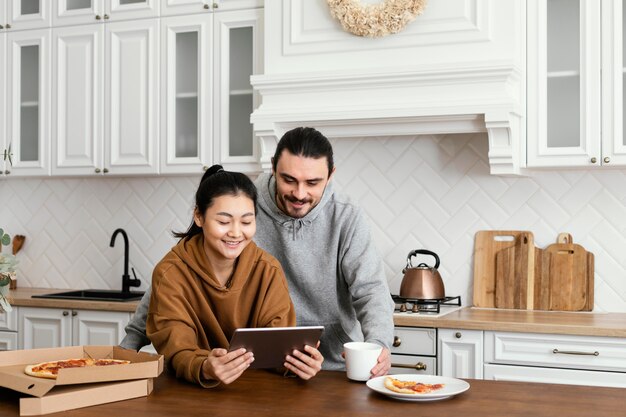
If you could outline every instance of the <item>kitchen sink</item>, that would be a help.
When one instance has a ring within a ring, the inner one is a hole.
[[[32,298],[62,299],[85,300],[112,301],[127,301],[140,300],[145,293],[142,291],[131,291],[125,292],[117,290],[75,290],[77,291],[72,291],[52,293],[48,294],[32,295]]]

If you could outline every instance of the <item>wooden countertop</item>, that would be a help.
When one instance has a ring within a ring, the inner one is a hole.
[[[12,306],[20,306],[75,309],[112,311],[125,312],[134,312],[140,301],[113,302],[109,301],[77,300],[53,299],[31,298],[32,295],[71,291],[67,289],[18,288],[9,292],[10,301]]]
[[[466,307],[437,318],[406,314],[394,314],[394,322],[398,326],[448,328],[455,329],[506,331],[533,333],[543,333],[619,337],[626,337],[626,313],[563,312],[551,311],[535,311]]]
[[[258,370],[250,370],[232,384],[211,389],[205,389],[176,379],[172,376],[165,374],[156,379],[154,391],[150,396],[63,412],[62,416],[73,417],[126,416],[141,417],[165,417],[207,415],[219,417],[238,416],[272,417],[325,416],[402,416],[415,415],[445,417],[474,416],[489,417],[494,416],[525,417],[539,415],[543,417],[584,417],[595,416],[612,417],[623,416],[626,409],[625,389],[485,380],[468,380],[471,389],[461,394],[442,401],[414,402],[395,400],[372,391],[363,383],[350,382],[343,372],[324,371],[308,382]],[[18,416],[18,393],[2,388],[0,392],[0,416]]]

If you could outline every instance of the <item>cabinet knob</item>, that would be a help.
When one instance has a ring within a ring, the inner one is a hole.
[[[210,8],[209,4],[204,4],[203,8],[205,9],[209,9]]]
[[[603,161],[604,163],[608,163],[610,162],[610,158],[608,157],[604,157]]]
[[[204,166],[202,167],[203,171],[207,171],[209,167],[208,166]]]
[[[590,160],[591,163],[594,164],[597,162],[597,158],[596,157],[592,157]]]
[[[398,336],[394,336],[394,340],[392,344],[393,347],[398,347],[400,346],[402,342],[400,338]]]
[[[97,20],[101,20],[101,16],[100,15],[96,15],[95,18]]]
[[[8,29],[10,29],[12,26],[10,24],[6,24],[5,28]]]
[[[74,310],[72,312],[72,316],[77,316],[78,312]]]
[[[103,174],[104,172],[105,174],[109,172],[108,168],[104,168],[103,170]]]
[[[104,16],[103,16],[105,20],[108,20],[109,19],[109,15],[108,14],[104,14]]]
[[[212,7],[215,9],[219,8],[219,4],[218,3],[214,3],[213,2]]]
[[[1,23],[0,25],[0,30],[3,29],[4,29],[4,27]]]
[[[69,312],[67,311],[63,311],[63,316],[68,316],[69,314]]]
[[[7,175],[8,175],[12,172],[9,170],[5,170],[4,174],[5,173]]]
[[[460,332],[456,332],[455,335],[456,338],[459,339],[462,337],[462,333]]]
[[[97,173],[97,174],[101,172],[100,168],[95,168],[95,173]]]

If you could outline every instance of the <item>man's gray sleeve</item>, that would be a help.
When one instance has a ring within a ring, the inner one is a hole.
[[[139,304],[136,309],[135,313],[126,327],[125,326],[126,335],[120,344],[121,347],[138,351],[143,347],[151,343],[146,334],[146,323],[151,293],[151,285],[146,291]]]

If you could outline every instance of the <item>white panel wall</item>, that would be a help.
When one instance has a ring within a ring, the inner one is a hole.
[[[480,229],[525,229],[534,231],[537,246],[545,246],[553,242],[559,232],[570,232],[576,241],[595,254],[595,311],[626,312],[626,187],[626,170],[577,170],[543,171],[526,178],[508,178],[488,175],[487,137],[481,134],[334,140],[337,166],[336,185],[359,201],[370,218],[374,237],[385,261],[387,278],[393,291],[398,292],[408,251],[423,247],[440,254],[442,275],[449,295],[461,295],[466,305],[471,303],[473,234]],[[111,232],[122,226],[130,233],[130,262],[144,283],[149,280],[153,266],[175,242],[168,231],[186,229],[191,218],[191,206],[199,177],[173,177],[169,178],[8,179],[0,182],[0,225],[12,234],[21,233],[27,236],[21,259],[18,286],[120,288],[123,252],[121,239],[113,249],[109,247]]]

